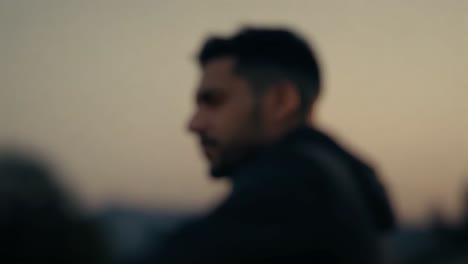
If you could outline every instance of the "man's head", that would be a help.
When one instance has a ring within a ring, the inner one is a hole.
[[[227,176],[243,161],[247,159],[261,147],[278,139],[289,130],[307,121],[313,104],[318,96],[320,89],[320,76],[319,69],[315,56],[305,41],[290,31],[282,29],[269,29],[247,28],[230,38],[215,37],[208,39],[201,49],[198,58],[202,71],[202,76],[196,94],[196,110],[189,123],[189,129],[199,136],[204,151],[211,164],[211,172],[213,176]]]

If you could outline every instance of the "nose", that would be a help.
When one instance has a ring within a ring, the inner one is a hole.
[[[206,124],[206,122],[205,122],[201,112],[200,111],[196,111],[190,119],[188,123],[188,129],[190,132],[198,134],[202,133],[205,128]]]

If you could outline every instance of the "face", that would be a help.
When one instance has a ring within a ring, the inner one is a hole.
[[[245,159],[256,150],[262,136],[260,112],[257,101],[252,92],[248,82],[235,73],[234,69],[235,65],[234,59],[229,57],[224,57],[211,60],[203,69],[201,80],[195,95],[196,108],[189,124],[189,130],[199,137],[201,148],[210,164],[212,176],[227,176]]]

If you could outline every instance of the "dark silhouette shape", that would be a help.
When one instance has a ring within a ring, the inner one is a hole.
[[[105,263],[106,258],[105,247],[99,234],[99,229],[91,220],[84,217],[70,198],[54,180],[52,172],[38,158],[18,152],[4,151],[0,153],[0,247],[2,248],[1,263],[19,263],[23,264],[38,263]]]

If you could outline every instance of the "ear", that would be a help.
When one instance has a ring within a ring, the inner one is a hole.
[[[271,87],[268,92],[266,100],[267,100],[266,105],[270,118],[276,121],[280,121],[287,120],[294,117],[298,113],[300,106],[300,97],[298,91],[293,83],[289,81],[281,81]]]

